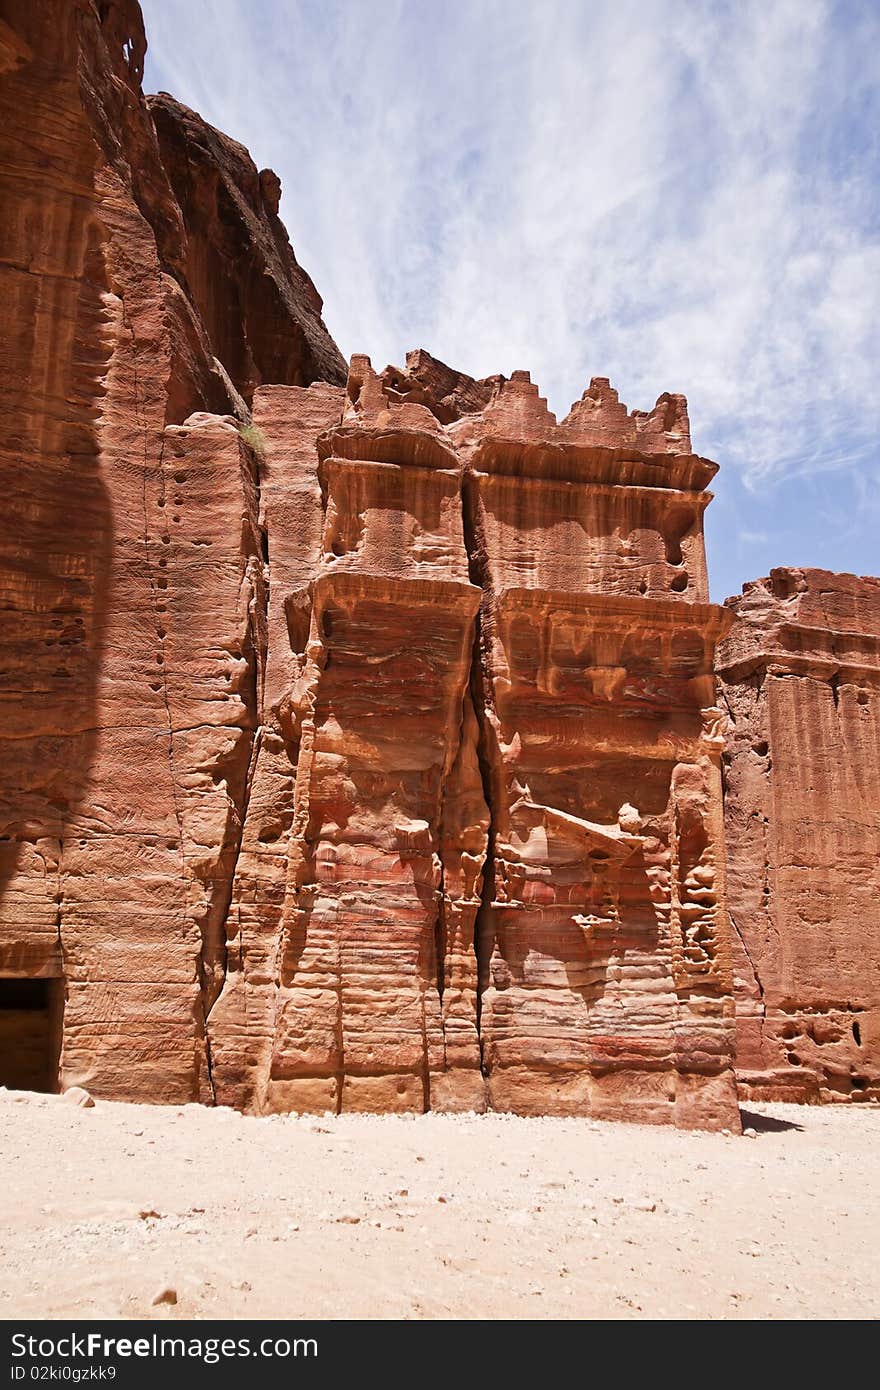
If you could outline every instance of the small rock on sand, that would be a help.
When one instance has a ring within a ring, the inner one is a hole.
[[[67,1104],[83,1108],[92,1108],[96,1105],[93,1098],[87,1090],[78,1086],[74,1086],[69,1088],[62,1093],[62,1098]]]

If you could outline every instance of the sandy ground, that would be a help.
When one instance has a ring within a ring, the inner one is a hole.
[[[59,1098],[0,1091],[0,1255],[0,1317],[273,1318],[867,1318],[880,1312],[880,1108],[749,1106],[743,1115],[754,1139],[588,1121],[479,1116],[244,1118],[230,1111],[101,1103],[82,1110]],[[153,1296],[166,1283],[177,1290],[177,1305],[152,1306]]]

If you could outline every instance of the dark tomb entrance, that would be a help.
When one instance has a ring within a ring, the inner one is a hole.
[[[0,1084],[10,1089],[57,1092],[64,990],[61,979],[1,977],[0,982]]]

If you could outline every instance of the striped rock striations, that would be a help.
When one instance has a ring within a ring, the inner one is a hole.
[[[226,917],[257,715],[257,690],[265,624],[265,579],[255,458],[237,429],[249,416],[244,396],[266,370],[303,385],[322,377],[345,381],[345,366],[320,321],[320,300],[294,260],[277,216],[277,187],[189,112],[165,103],[161,143],[140,88],[145,42],[140,12],[133,0],[5,0],[0,10],[0,230],[2,474],[4,521],[0,561],[0,741],[0,1083],[88,1085],[101,1095],[143,1100],[212,1099],[205,1021],[223,980]],[[235,353],[218,337],[210,306],[233,302],[226,262],[200,262],[201,208],[209,197],[194,159],[185,178],[162,161],[176,121],[216,151],[231,237],[237,214],[250,241],[247,284],[261,284],[259,306],[245,315]],[[294,345],[286,359],[273,350],[280,338]]]
[[[726,775],[726,828],[730,863],[729,892],[737,987],[738,1069],[743,1092],[750,1097],[808,1101],[880,1099],[880,625],[880,580],[810,569],[776,569],[728,601],[737,622],[717,654],[725,705],[730,715]]]
[[[0,297],[6,329],[0,349],[0,471],[6,503],[0,557],[0,1084],[88,1087],[103,1096],[158,1101],[212,1100],[254,1110],[515,1110],[736,1127],[734,966],[740,1079],[746,1095],[825,1100],[879,1096],[877,919],[880,582],[807,570],[776,570],[723,609],[708,603],[702,522],[715,465],[693,455],[684,397],[663,395],[651,412],[629,412],[600,378],[558,423],[525,372],[476,381],[420,351],[377,374],[363,356],[346,365],[321,320],[321,301],[280,224],[278,178],[168,95],[142,96],[145,36],[136,0],[0,0]],[[732,873],[726,874],[720,774],[726,736],[726,832]],[[723,700],[712,672],[718,642]]]
[[[650,414],[628,413],[606,382],[597,379],[560,425],[524,372],[475,384],[419,353],[379,376],[366,358],[353,358],[346,389],[259,387],[253,396],[271,587],[260,725],[228,922],[225,983],[208,1022],[217,1099],[253,1109],[507,1109],[525,1113],[583,1113],[703,1126],[736,1126],[731,961],[726,919],[720,773],[721,713],[715,706],[714,646],[730,619],[708,600],[701,520],[715,466],[692,454],[684,398],[664,396]]]

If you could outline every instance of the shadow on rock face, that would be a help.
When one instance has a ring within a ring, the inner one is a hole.
[[[28,177],[7,181],[10,245],[0,284],[5,331],[0,360],[0,404],[5,426],[0,452],[3,510],[0,530],[0,690],[3,706],[0,760],[0,975],[62,975],[60,936],[61,860],[66,825],[80,807],[94,757],[97,722],[96,701],[113,541],[111,505],[102,474],[99,429],[114,332],[107,301],[106,232],[96,215],[94,189],[96,150],[85,129],[74,66],[67,61],[74,42],[75,15],[56,27],[35,13],[30,16],[28,60],[3,76],[3,114],[12,158],[26,166]]]

